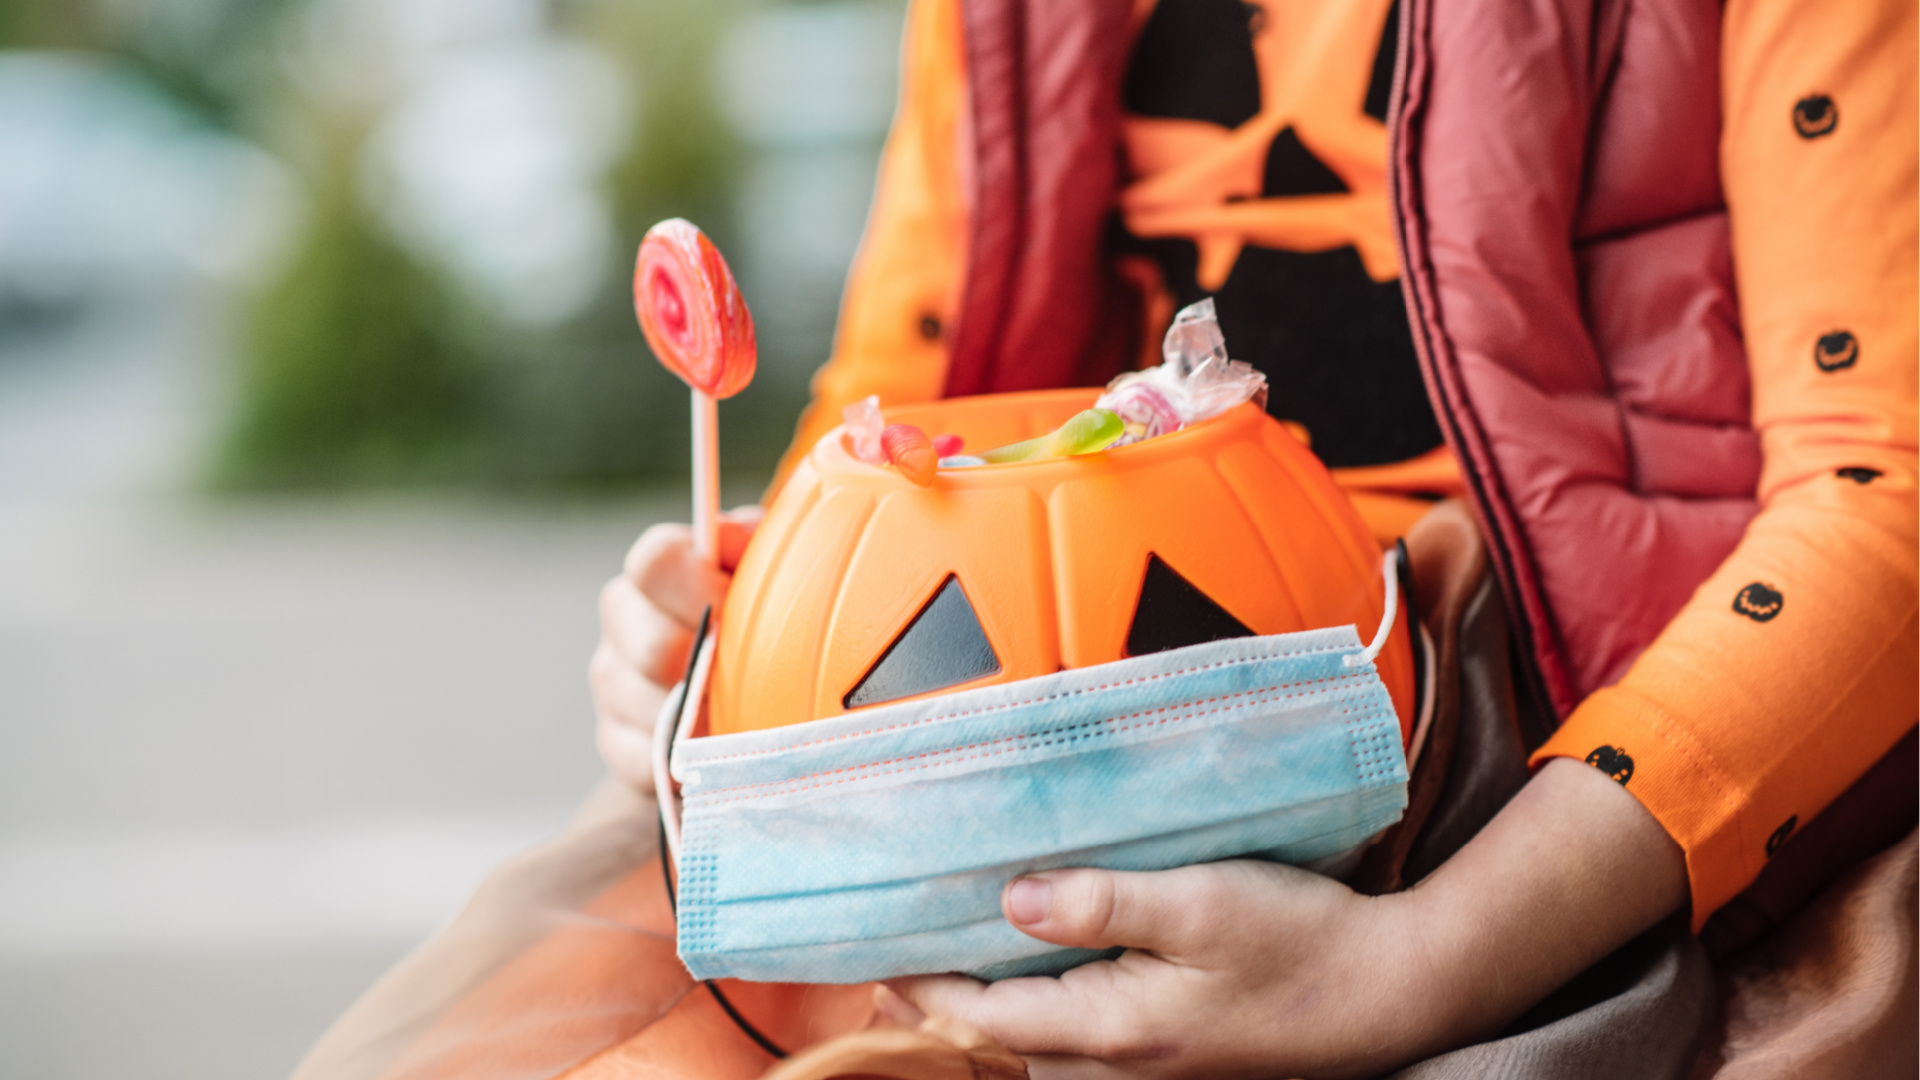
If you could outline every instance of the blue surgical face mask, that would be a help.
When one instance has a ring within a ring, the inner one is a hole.
[[[1351,851],[1400,818],[1408,775],[1397,714],[1373,662],[1394,621],[1397,591],[1389,553],[1385,618],[1371,645],[1363,646],[1353,626],[1216,642],[769,730],[694,739],[683,736],[702,695],[674,694],[662,718],[676,737],[659,739],[656,764],[670,849],[678,868],[678,953],[695,977],[784,982],[855,983],[910,974],[959,971],[985,978],[1058,972],[1097,956],[1028,938],[1003,920],[999,895],[1021,872],[1062,867],[1156,870],[1243,855],[1301,865]],[[686,685],[704,688],[714,648],[707,639]]]

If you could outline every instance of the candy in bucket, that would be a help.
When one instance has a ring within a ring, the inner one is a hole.
[[[1123,374],[1111,381],[1096,405],[1119,414],[1126,431],[1114,444],[1122,446],[1176,431],[1219,414],[1266,391],[1265,376],[1244,362],[1229,360],[1211,297],[1184,308],[1176,315],[1163,340],[1163,364],[1155,368]]]

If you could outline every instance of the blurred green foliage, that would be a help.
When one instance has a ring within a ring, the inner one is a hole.
[[[646,4],[578,0],[556,11],[561,24],[620,57],[639,98],[633,141],[609,181],[622,264],[609,275],[610,288],[573,324],[552,333],[499,336],[490,363],[488,476],[498,483],[596,485],[681,479],[688,464],[688,398],[685,386],[652,359],[639,332],[631,305],[628,263],[647,227],[676,215],[698,223],[724,251],[738,249],[734,210],[737,179],[746,161],[745,151],[720,116],[712,96],[711,60],[723,30],[752,4],[731,0],[654,0]],[[788,440],[805,393],[804,385],[780,376],[780,365],[764,363],[752,387],[721,405],[722,466],[734,474],[767,474]],[[770,342],[761,334],[763,359]],[[825,341],[815,344],[824,359]]]
[[[223,487],[250,488],[461,479],[474,475],[485,377],[478,357],[454,336],[459,320],[450,290],[382,233],[343,176],[333,174],[312,191],[313,226],[279,281],[259,295],[246,315],[240,355],[240,409],[217,461],[214,480]]]
[[[638,103],[625,156],[606,181],[619,235],[604,289],[586,311],[560,326],[518,327],[464,297],[439,269],[410,253],[387,232],[355,184],[372,116],[338,115],[304,92],[285,61],[311,0],[199,0],[131,5],[104,0],[0,0],[0,47],[91,48],[116,54],[211,125],[226,128],[275,152],[299,174],[309,198],[302,232],[279,277],[249,297],[238,328],[235,409],[209,473],[216,488],[243,490],[425,484],[520,488],[587,488],[680,481],[687,466],[687,395],[683,386],[651,359],[631,313],[627,263],[649,225],[670,215],[693,219],[725,250],[736,250],[735,183],[748,158],[713,101],[712,59],[723,32],[757,0],[548,0],[548,16],[560,28],[594,42],[618,63]],[[832,316],[824,311],[817,324],[771,342],[763,327],[761,373],[749,389],[722,405],[722,463],[734,480],[769,474],[805,398],[805,374],[827,354]]]
[[[382,240],[349,190],[317,201],[293,273],[261,298],[250,324],[241,411],[217,475],[226,484],[250,487],[324,486],[419,481],[519,487],[586,487],[679,480],[687,464],[687,395],[683,386],[649,357],[632,313],[623,264],[608,268],[607,286],[586,312],[560,327],[527,330],[450,301],[429,268],[407,259]],[[560,25],[594,41],[618,58],[640,102],[627,155],[609,179],[621,255],[628,259],[648,226],[668,216],[699,222],[726,250],[733,238],[734,183],[744,155],[711,101],[711,58],[720,34],[745,5],[707,0],[658,0],[643,4],[580,1],[553,9]],[[776,375],[723,406],[723,461],[733,475],[766,473],[789,437],[805,388]],[[359,151],[352,140],[328,144],[320,168],[339,169]]]
[[[92,6],[79,0],[0,0],[0,48],[88,48],[97,44],[98,35]]]
[[[272,81],[272,41],[288,13],[303,0],[157,0],[136,4],[103,0],[0,0],[0,48],[81,50],[113,53],[178,103],[213,125],[237,131],[244,126],[241,113],[260,102],[262,86]]]

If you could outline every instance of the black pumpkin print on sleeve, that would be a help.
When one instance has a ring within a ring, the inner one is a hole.
[[[1791,836],[1797,827],[1797,815],[1792,815],[1773,832],[1766,842],[1764,851],[1767,858],[1771,859]]]
[[[1812,140],[1831,134],[1838,126],[1838,109],[1832,98],[1825,94],[1810,94],[1798,100],[1794,106],[1792,116],[1795,131],[1804,139]]]
[[[1732,607],[1735,612],[1761,624],[1770,621],[1780,613],[1784,605],[1784,595],[1766,583],[1754,582],[1741,589],[1734,599]]]
[[[1625,750],[1609,745],[1601,745],[1587,755],[1585,762],[1608,776],[1623,786],[1627,784],[1634,772],[1634,760]]]
[[[1816,365],[1822,372],[1833,372],[1850,368],[1857,362],[1859,354],[1859,342],[1851,332],[1844,330],[1838,330],[1821,335],[1816,341],[1813,356]]]

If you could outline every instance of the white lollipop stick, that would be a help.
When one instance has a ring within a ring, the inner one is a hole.
[[[705,561],[716,562],[718,555],[719,473],[717,434],[717,400],[711,395],[695,387],[691,392],[692,475],[692,523],[695,555]]]

